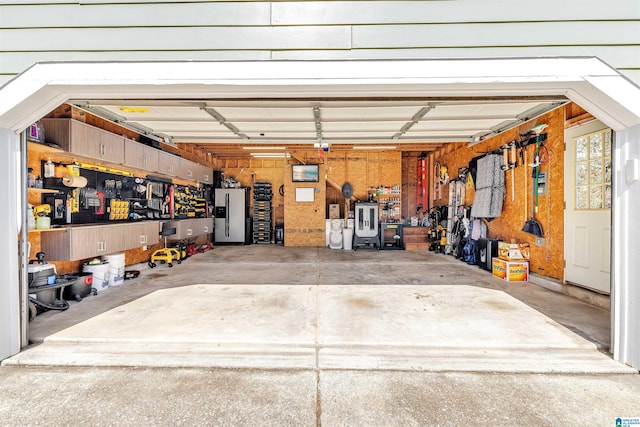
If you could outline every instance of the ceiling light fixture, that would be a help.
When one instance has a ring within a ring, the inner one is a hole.
[[[241,148],[244,150],[283,150],[287,148],[284,146],[245,146]]]
[[[250,153],[251,156],[255,158],[289,158],[291,154],[287,153]]]

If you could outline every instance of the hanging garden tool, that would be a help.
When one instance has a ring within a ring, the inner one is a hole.
[[[434,191],[434,199],[435,199],[439,200],[442,196],[441,190],[440,173],[441,168],[439,162],[434,162],[434,179],[433,183]]]
[[[539,198],[539,169],[541,164],[540,153],[540,135],[543,130],[549,125],[546,124],[541,124],[534,126],[531,130],[536,133],[535,152],[534,168],[535,178],[534,190],[535,202],[535,213],[538,214]]]
[[[511,170],[511,195],[512,201],[515,201],[515,170],[514,170],[517,165],[516,154],[516,141],[511,142],[501,147],[503,154],[503,161],[502,170],[506,172],[506,171]]]
[[[542,124],[534,126],[531,130],[536,133],[536,145],[534,159],[533,163],[528,164],[534,169],[532,174],[534,181],[534,185],[532,193],[532,200],[531,213],[529,218],[524,225],[522,231],[532,234],[538,237],[543,237],[544,235],[541,224],[534,219],[534,211],[537,212],[538,208],[538,183],[540,160],[540,154],[539,150],[540,146],[540,133],[548,126],[545,124]]]

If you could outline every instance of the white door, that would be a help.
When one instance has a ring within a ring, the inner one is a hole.
[[[565,226],[565,282],[594,290],[606,294],[610,294],[611,224],[611,170],[612,137],[611,130],[599,122],[592,122],[588,124],[569,129],[565,133],[566,150],[565,155],[565,197],[566,205],[564,222]]]

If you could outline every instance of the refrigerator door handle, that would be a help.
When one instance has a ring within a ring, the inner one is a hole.
[[[225,208],[226,206],[225,213],[226,217],[225,218],[225,235],[228,239],[230,235],[229,232],[229,193],[225,193]]]

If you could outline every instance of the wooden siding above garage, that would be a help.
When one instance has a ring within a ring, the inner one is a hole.
[[[9,0],[0,4],[0,85],[38,61],[195,60],[272,60],[428,58],[564,56],[597,56],[640,84],[640,3],[636,0],[575,0],[563,2],[544,0],[526,4],[503,0],[401,1],[193,1],[188,2],[156,0]]]

